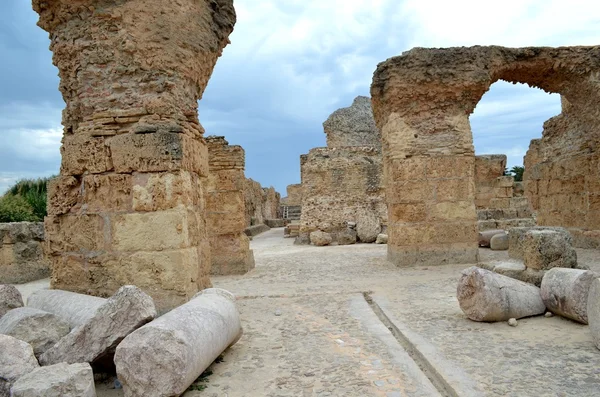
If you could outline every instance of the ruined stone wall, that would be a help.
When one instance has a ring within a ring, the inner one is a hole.
[[[287,192],[287,196],[281,200],[281,205],[290,206],[301,206],[302,202],[302,184],[291,184],[293,185],[288,185],[286,190]]]
[[[300,234],[306,236],[313,231],[320,230],[332,234],[335,242],[336,235],[346,230],[349,222],[361,227],[364,225],[372,230],[369,234],[373,236],[372,243],[387,222],[387,210],[384,197],[382,157],[379,149],[371,147],[344,147],[335,149],[325,148],[316,148],[311,150],[302,165],[303,184],[302,182],[303,196]]]
[[[235,22],[235,12],[231,0],[183,0],[174,4],[160,0],[136,0],[117,2],[103,0],[49,1],[33,0],[33,8],[40,16],[38,25],[50,33],[53,61],[59,70],[61,91],[66,104],[63,116],[64,133],[61,150],[62,158],[60,174],[49,186],[49,215],[45,221],[46,241],[52,264],[51,287],[109,297],[122,285],[135,284],[154,297],[161,312],[189,300],[198,290],[209,286],[210,250],[206,231],[204,179],[208,174],[208,155],[197,113],[197,105]]]
[[[211,249],[211,275],[244,274],[254,267],[254,260],[252,252],[249,247],[249,240],[244,231],[246,226],[245,217],[244,187],[245,183],[244,169],[245,165],[245,152],[241,146],[230,146],[224,137],[211,136],[206,138],[208,147],[209,161],[209,175],[207,179],[207,198],[206,202],[208,235]]]
[[[369,97],[361,96],[357,96],[350,107],[338,109],[323,123],[324,131],[327,136],[327,146],[331,148],[351,146],[365,146],[381,148],[381,135],[375,124],[372,114],[371,101]]]
[[[545,122],[541,139],[533,140],[525,157],[525,172],[524,177],[526,194],[537,213],[538,224],[544,226],[560,226],[568,228],[572,235],[576,246],[586,248],[600,248],[600,153],[598,149],[600,141],[600,108],[596,106],[588,106],[595,100],[597,105],[600,88],[600,83],[595,81],[595,96],[586,96],[590,92],[572,93],[573,97],[562,96],[562,113]],[[596,60],[595,68],[590,67],[600,74],[600,60]]]
[[[48,262],[44,256],[43,248],[44,234],[43,223],[19,222],[21,223],[0,223],[0,284],[19,284],[47,278],[50,274],[50,270]]]
[[[587,225],[593,227],[598,224],[593,206],[582,210],[581,186],[587,182],[581,171],[588,169],[596,182],[597,170],[590,169],[598,146],[600,111],[600,92],[597,76],[600,71],[600,47],[524,48],[478,47],[440,49],[416,48],[381,63],[375,72],[371,89],[373,108],[376,122],[382,133],[388,204],[390,212],[388,258],[399,265],[454,263],[472,263],[477,261],[474,171],[474,154],[469,117],[485,92],[498,80],[525,83],[543,90],[562,94],[568,102],[561,115],[546,122],[543,140],[547,141],[548,162],[542,162],[536,173],[530,166],[530,180],[544,181],[547,172],[557,176],[552,167],[564,168],[572,182],[554,182],[562,191],[548,199],[539,194],[541,183],[529,190],[538,188],[538,222],[543,225],[566,222],[581,225],[585,214]],[[567,212],[577,212],[573,220],[567,220]]]
[[[267,188],[263,188],[260,183],[248,178],[245,183],[244,194],[246,217],[246,226],[264,224],[266,219],[276,219],[280,218],[279,209],[281,196],[273,187]]]

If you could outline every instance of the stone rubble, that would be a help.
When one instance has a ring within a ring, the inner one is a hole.
[[[54,365],[42,367],[35,369],[31,372],[20,377],[13,385],[11,391],[11,397],[96,397],[94,378],[91,366],[86,363],[78,363],[70,365],[66,363],[60,363]]]
[[[0,334],[0,397],[10,397],[10,389],[13,383],[21,377],[39,367],[39,365],[34,355],[33,348],[27,343],[11,336]]]
[[[500,234],[497,234],[493,236],[490,240],[490,248],[491,250],[500,251],[505,251],[509,249],[509,238],[508,234],[504,233]]]
[[[523,248],[524,262],[527,267],[538,270],[547,270],[555,267],[572,268],[576,266],[577,262],[577,255],[575,250],[570,243],[570,239],[565,237],[563,233],[551,230],[531,230],[525,233],[523,244]]]
[[[11,285],[4,285],[0,284],[0,319],[10,310],[24,306],[23,300],[21,294],[17,289],[17,288]]]
[[[69,324],[72,329],[84,324],[92,318],[100,307],[106,303],[106,299],[88,295],[53,289],[44,289],[33,292],[28,298],[26,306],[54,314]]]

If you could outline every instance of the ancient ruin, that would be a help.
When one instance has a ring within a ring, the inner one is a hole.
[[[209,176],[207,182],[207,198],[206,202],[207,216],[207,227],[211,250],[211,274],[217,275],[234,274],[243,274],[254,267],[254,258],[249,246],[249,238],[243,233],[246,226],[246,215],[244,193],[246,179],[244,175],[245,161],[245,152],[241,146],[230,146],[224,137],[210,136],[207,139],[209,162]]]
[[[383,177],[383,170],[379,131],[374,124],[369,97],[357,97],[351,107],[335,111],[323,125],[327,135],[328,147],[312,149],[308,154],[301,157],[302,211],[298,238],[300,243],[308,243],[312,232],[320,231],[332,235],[332,240],[340,244],[350,244],[358,241],[370,243],[374,242],[387,223],[387,210],[384,198]]]
[[[265,224],[266,220],[275,219],[280,218],[279,213],[281,195],[272,187],[266,188],[262,187],[260,183],[248,178],[245,183],[244,194],[246,217],[246,226]]]
[[[545,123],[542,140],[532,145],[525,163],[525,190],[538,216],[538,224],[572,227],[594,234],[600,224],[594,198],[598,191],[599,169],[597,165],[598,128],[600,115],[597,75],[600,70],[600,47],[526,48],[515,49],[491,46],[485,47],[434,49],[417,48],[381,63],[375,73],[371,89],[375,119],[382,134],[384,156],[386,195],[389,208],[389,259],[399,265],[458,263],[475,263],[478,257],[474,178],[475,161],[469,117],[485,92],[498,80],[525,83],[563,96],[563,112]]]
[[[92,0],[78,2],[33,0],[33,9],[39,13],[39,26],[49,32],[54,64],[58,67],[61,79],[60,87],[66,106],[63,115],[64,131],[60,177],[55,179],[49,189],[49,214],[45,223],[47,244],[52,263],[52,287],[103,296],[110,296],[122,285],[134,283],[152,296],[161,310],[173,307],[187,301],[199,290],[209,286],[210,250],[206,229],[203,180],[209,173],[207,148],[203,138],[204,131],[198,120],[197,106],[217,60],[226,44],[235,22],[235,12],[231,0],[182,1],[174,8],[171,3],[157,0],[108,3]]]
[[[0,224],[0,284],[5,283],[24,283],[48,277],[50,270],[48,262],[44,255],[43,247],[44,235],[43,223],[20,222],[16,223]]]

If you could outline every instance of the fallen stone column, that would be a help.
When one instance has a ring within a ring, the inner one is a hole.
[[[594,343],[599,350],[600,348],[600,278],[596,278],[592,283],[588,294],[587,313],[589,326],[592,336]]]
[[[542,314],[547,310],[540,294],[540,288],[530,284],[483,269],[474,267],[463,270],[457,289],[457,297],[462,311],[472,320],[486,322],[505,321],[513,318],[517,319]]]
[[[116,365],[117,374],[123,386],[126,397],[157,396],[172,396],[182,394],[223,351],[235,343],[241,337],[242,331],[239,315],[235,305],[235,297],[227,291],[220,289],[207,289],[199,293],[187,303],[171,311],[127,336],[117,347],[114,361]]]
[[[480,232],[479,233],[478,242],[480,247],[490,247],[491,243],[491,239],[495,236],[501,234],[505,234],[505,230],[496,229],[495,230],[491,230]]]
[[[27,306],[51,313],[68,322],[72,329],[83,324],[93,317],[99,307],[105,303],[107,299],[81,294],[59,290],[50,290],[47,289],[34,292],[27,300]]]
[[[588,324],[587,306],[588,302],[588,296],[592,282],[598,277],[594,272],[584,270],[561,268],[553,268],[544,275],[541,286],[541,296],[545,305],[553,313],[573,320],[584,324]]]
[[[11,388],[11,397],[53,397],[57,396],[66,397],[96,397],[93,372],[91,366],[86,363],[79,363],[70,365],[65,363],[60,363],[55,365],[38,368],[18,379]]]

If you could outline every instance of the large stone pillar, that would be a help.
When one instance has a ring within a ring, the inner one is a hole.
[[[236,19],[232,0],[184,0],[174,3],[161,0],[133,0],[116,2],[105,0],[33,0],[33,8],[41,15],[38,24],[50,34],[53,63],[59,68],[61,93],[67,105],[63,113],[64,132],[60,176],[53,181],[49,190],[49,215],[45,222],[47,246],[52,262],[52,287],[101,296],[110,296],[123,284],[136,284],[155,299],[160,311],[188,301],[198,290],[209,286],[210,251],[205,223],[203,180],[208,174],[208,155],[197,113],[197,101],[202,95],[217,60],[227,43]]]
[[[208,230],[212,259],[211,274],[218,275],[243,274],[254,268],[255,264],[253,254],[249,247],[249,239],[244,232],[245,226],[245,206],[244,193],[245,177],[244,173],[245,163],[245,152],[241,146],[230,146],[224,137],[211,136],[207,138],[209,157],[209,164],[210,174],[208,180],[207,197],[207,208]]]

